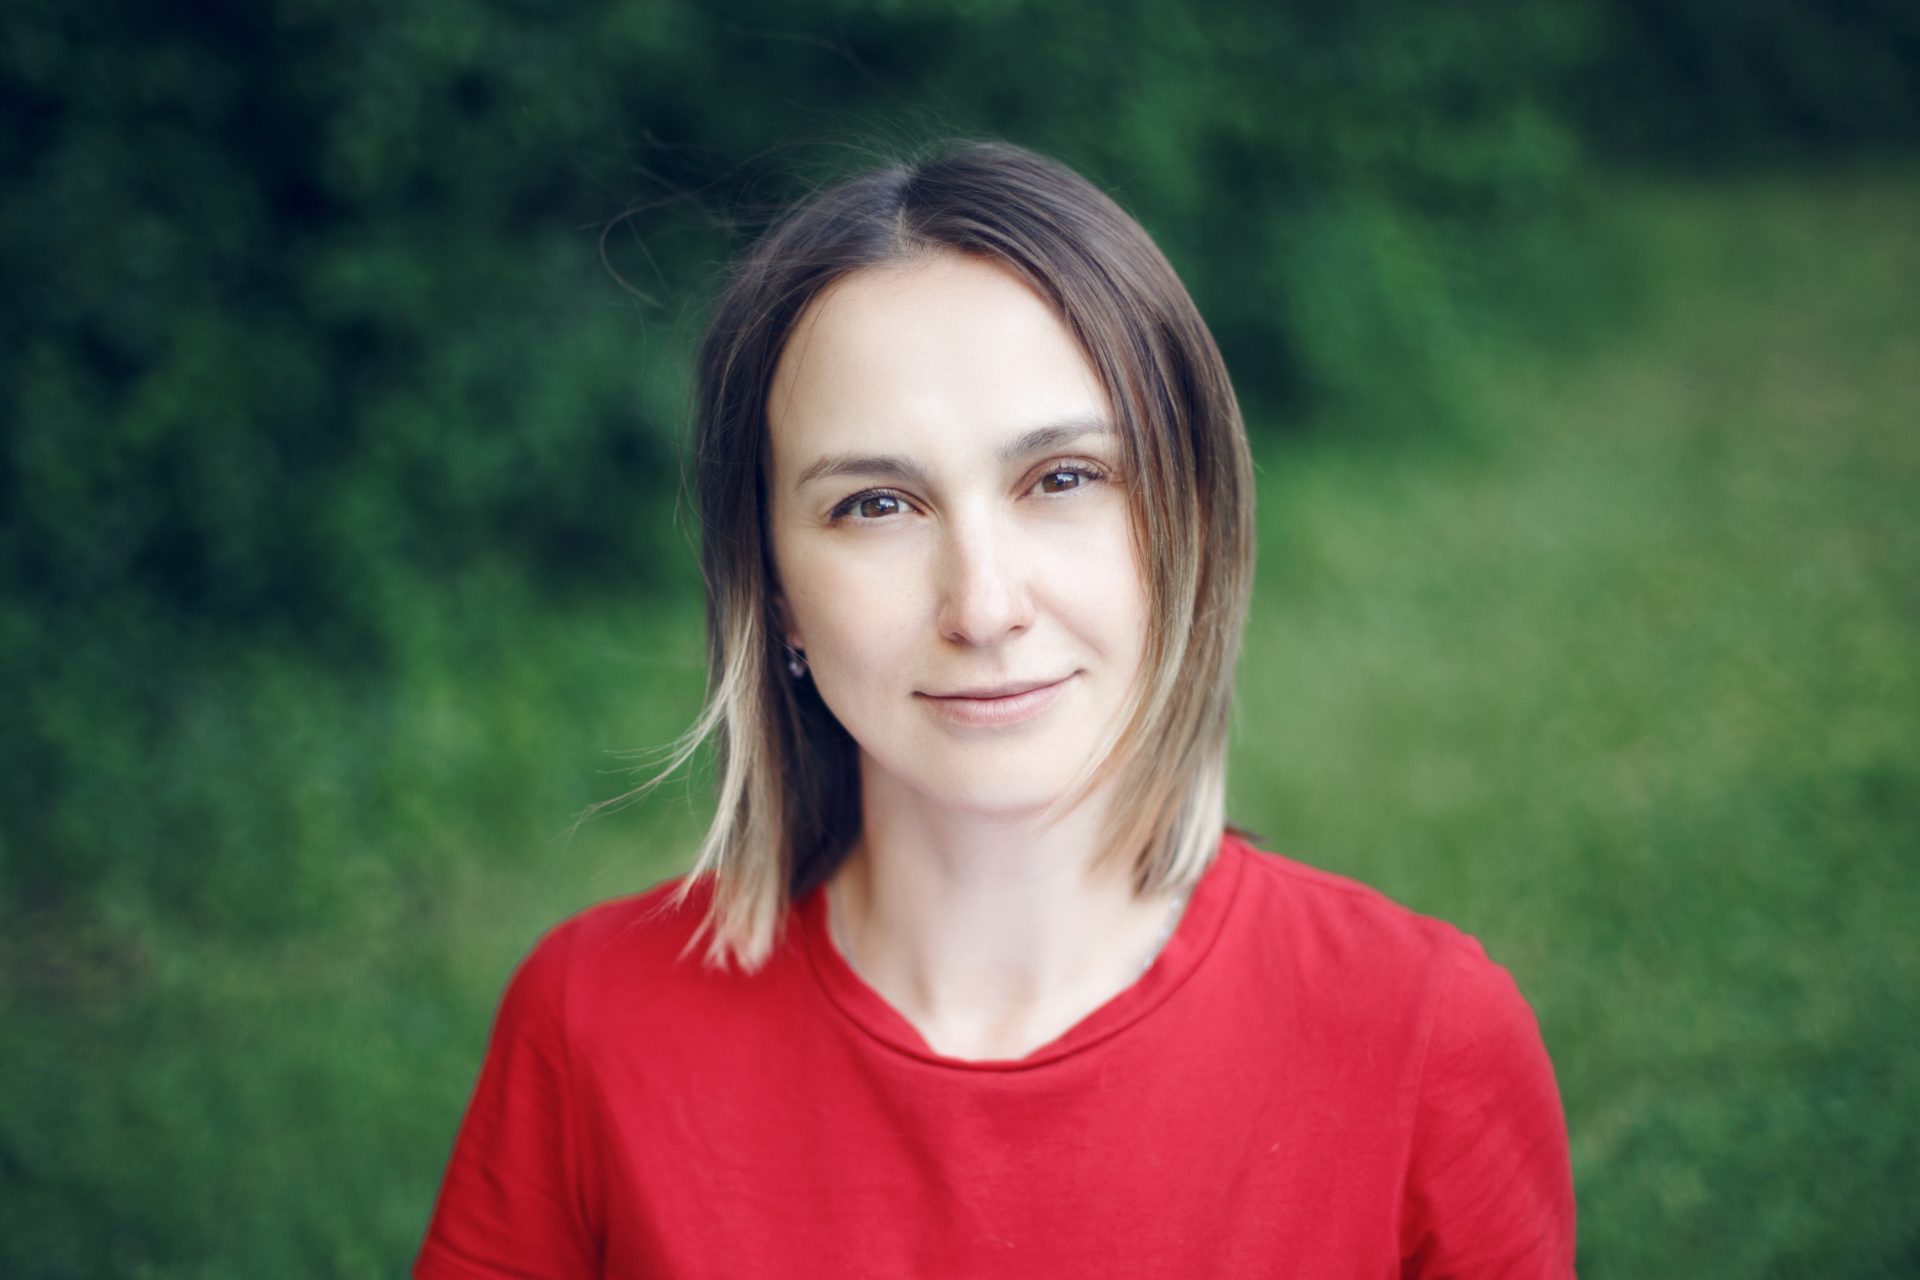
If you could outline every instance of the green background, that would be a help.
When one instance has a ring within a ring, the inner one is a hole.
[[[1114,192],[1159,237],[1216,330],[1246,404],[1260,464],[1261,571],[1242,675],[1231,810],[1276,849],[1366,881],[1479,934],[1538,1010],[1567,1101],[1586,1276],[1905,1276],[1920,1272],[1920,593],[1920,10],[1903,3],[1562,0],[1508,6],[962,2],[694,4],[22,3],[0,28],[0,824],[0,1274],[51,1277],[395,1274],[416,1248],[505,975],[541,931],[568,912],[684,869],[707,801],[699,778],[573,827],[698,711],[702,643],[691,533],[678,489],[690,348],[727,258],[796,193],[891,150],[950,135],[1002,136],[1061,156]]]

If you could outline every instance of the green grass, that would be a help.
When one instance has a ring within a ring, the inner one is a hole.
[[[1920,841],[1920,313],[1919,182],[1854,178],[1621,194],[1608,205],[1641,303],[1631,323],[1581,341],[1485,340],[1449,372],[1464,427],[1343,433],[1333,422],[1262,457],[1262,561],[1236,740],[1234,815],[1289,854],[1357,877],[1479,934],[1534,1001],[1559,1073],[1573,1136],[1585,1276],[1895,1276],[1920,1270],[1920,946],[1912,863]],[[77,789],[48,831],[113,863],[83,915],[11,909],[0,959],[0,1274],[30,1276],[394,1275],[416,1246],[507,969],[541,930],[581,904],[644,886],[682,866],[699,828],[699,797],[671,793],[564,834],[575,812],[622,789],[615,749],[664,743],[697,706],[700,640],[694,605],[619,602],[563,615],[481,572],[449,589],[391,672],[350,683],[261,652],[202,653],[181,667],[177,711],[146,740],[77,722],[103,777],[141,776],[151,793]]]

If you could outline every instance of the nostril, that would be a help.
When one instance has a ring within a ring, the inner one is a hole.
[[[1030,586],[1024,579],[1018,547],[1005,526],[985,517],[972,524],[949,526],[951,535],[943,549],[940,570],[942,577],[940,629],[953,641],[976,646],[989,645],[1029,626],[1031,619]]]

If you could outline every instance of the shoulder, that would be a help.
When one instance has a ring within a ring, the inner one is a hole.
[[[643,891],[596,903],[546,928],[516,965],[503,999],[503,1009],[558,1022],[572,1022],[582,1003],[595,1003],[622,987],[641,991],[683,968],[698,968],[699,959],[692,942],[711,895],[704,882],[678,876]]]
[[[709,877],[677,876],[640,891],[591,904],[547,928],[529,949],[520,966],[573,985],[612,981],[624,975],[658,977],[667,972],[699,967],[699,937],[713,895]]]
[[[794,946],[777,945],[767,965],[751,973],[709,963],[707,919],[714,892],[711,878],[683,876],[661,882],[644,891],[604,901],[569,916],[543,933],[520,963],[509,986],[507,1003],[539,1007],[548,1028],[563,1037],[575,1051],[592,1051],[639,1036],[696,1035],[704,1028],[727,1027],[751,1016],[790,986],[798,960]]]
[[[602,901],[581,910],[550,927],[533,947],[528,959],[553,954],[564,955],[569,963],[589,966],[604,963],[611,956],[630,957],[683,948],[694,936],[711,900],[711,887],[709,879],[681,876],[661,881],[648,889]]]
[[[1429,989],[1452,980],[1453,971],[1502,972],[1487,956],[1478,940],[1446,921],[1414,911],[1367,884],[1240,842],[1246,860],[1241,894],[1250,927],[1257,933],[1262,949],[1279,951],[1306,976],[1351,981],[1412,982]]]
[[[1345,1063],[1347,1077],[1384,1057],[1392,1059],[1408,1127],[1407,1180],[1403,1241],[1412,1274],[1571,1275],[1574,1213],[1565,1123],[1554,1075],[1534,1014],[1508,970],[1490,958],[1477,939],[1448,923],[1410,910],[1373,888],[1248,845],[1242,891],[1248,908],[1243,935],[1258,937],[1254,953],[1265,967],[1286,972],[1311,1028],[1344,1044],[1364,1045],[1364,1054]]]
[[[1541,1040],[1534,1015],[1508,970],[1490,957],[1478,939],[1446,921],[1411,910],[1373,887],[1243,843],[1245,864],[1236,912],[1243,961],[1269,976],[1314,1026],[1345,1030],[1373,1045],[1398,1044],[1415,1072],[1441,1076],[1486,1066],[1485,1055],[1532,1070]]]

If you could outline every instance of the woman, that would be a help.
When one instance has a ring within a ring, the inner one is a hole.
[[[974,145],[851,180],[802,204],[740,263],[712,318],[700,358],[695,466],[709,604],[711,702],[689,743],[717,742],[719,809],[691,876],[584,912],[544,937],[510,982],[415,1273],[420,1276],[1560,1276],[1572,1273],[1573,1210],[1564,1121],[1536,1023],[1511,981],[1469,938],[1350,882],[1253,849],[1223,818],[1231,676],[1252,578],[1252,491],[1244,429],[1217,349],[1173,271],[1140,226],[1076,174],[1008,145]]]

